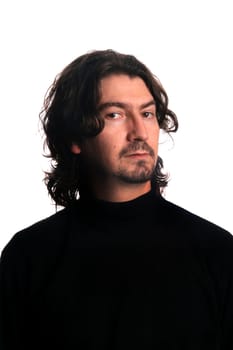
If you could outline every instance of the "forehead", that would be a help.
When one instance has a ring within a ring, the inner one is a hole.
[[[141,78],[137,76],[135,77],[131,77],[125,74],[114,74],[103,78],[100,82],[99,86],[100,96],[100,103],[118,100],[116,101],[126,100],[139,101],[143,101],[147,99],[151,99],[153,98],[149,90],[144,82]]]

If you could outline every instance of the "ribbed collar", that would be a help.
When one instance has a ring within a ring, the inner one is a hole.
[[[147,210],[154,209],[156,213],[156,207],[159,208],[161,203],[164,199],[160,195],[156,194],[155,190],[153,189],[147,193],[140,196],[132,200],[123,202],[110,202],[93,198],[87,197],[89,198],[81,197],[77,202],[77,207],[86,214],[89,212],[92,215],[102,216],[103,215],[108,218],[119,217],[125,218],[134,216],[140,216],[149,211]]]

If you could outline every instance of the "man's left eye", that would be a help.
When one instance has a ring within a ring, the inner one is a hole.
[[[153,117],[154,114],[151,112],[144,112],[144,116],[147,118]]]

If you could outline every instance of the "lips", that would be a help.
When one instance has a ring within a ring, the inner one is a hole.
[[[128,145],[128,146],[121,150],[120,155],[119,153],[120,158],[123,157],[145,157],[149,155],[150,156],[153,158],[154,156],[154,152],[152,148],[145,142],[135,142]]]
[[[138,157],[149,156],[149,153],[145,152],[135,152],[137,153],[132,153],[124,155],[127,157],[136,157],[137,156]]]

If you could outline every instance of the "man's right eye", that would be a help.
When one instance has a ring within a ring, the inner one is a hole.
[[[108,113],[106,116],[106,118],[111,119],[117,119],[121,118],[121,114],[116,112],[112,112],[114,113]]]

